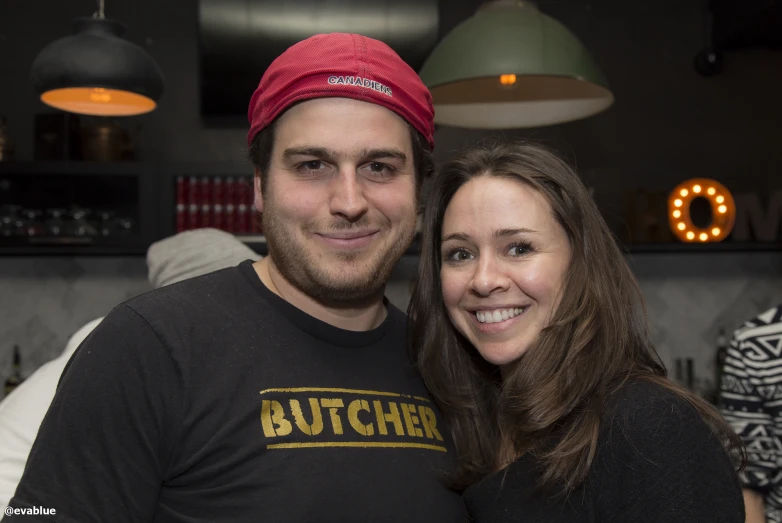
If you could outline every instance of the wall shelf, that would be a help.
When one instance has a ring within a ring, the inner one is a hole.
[[[691,244],[677,243],[624,244],[620,244],[620,248],[626,253],[630,254],[661,253],[699,253],[758,252],[771,252],[775,251],[782,252],[782,242],[768,243],[746,242],[721,242],[719,243]]]
[[[64,161],[60,162],[20,162],[11,161],[7,162],[0,162],[0,176],[11,174],[35,174],[58,175],[92,175],[115,176],[143,173],[154,173],[159,167],[155,164],[140,162],[121,162],[113,163]]]
[[[76,162],[0,162],[0,206],[10,203],[4,196],[4,187],[12,177],[38,176],[42,179],[53,176],[83,176],[102,177],[133,176],[137,178],[138,197],[137,212],[139,217],[137,234],[125,237],[77,239],[55,238],[0,237],[0,256],[66,256],[70,255],[89,256],[144,256],[150,243],[174,234],[176,229],[175,202],[177,177],[251,177],[254,171],[249,163],[153,163],[133,162],[111,163]],[[717,253],[738,252],[749,253],[782,252],[782,241],[765,243],[725,241],[721,243],[693,244],[675,243],[650,243],[636,244],[620,242],[620,248],[625,254],[684,253]],[[239,236],[251,248],[264,256],[268,251],[263,235]],[[405,256],[418,256],[420,245],[418,237]],[[44,194],[50,188],[37,186],[33,189]]]

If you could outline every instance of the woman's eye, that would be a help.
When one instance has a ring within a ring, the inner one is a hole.
[[[459,262],[468,260],[472,258],[472,255],[468,251],[461,249],[457,249],[451,251],[447,253],[446,258],[448,261],[455,262]]]
[[[532,251],[532,249],[530,245],[526,243],[518,243],[510,245],[508,251],[509,255],[514,256],[522,256]]]

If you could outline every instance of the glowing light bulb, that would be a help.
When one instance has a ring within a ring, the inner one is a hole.
[[[683,202],[682,201],[681,199],[677,199],[674,201],[674,205],[677,207],[681,207]]]
[[[680,190],[680,194],[682,197],[686,197],[689,193],[687,189],[685,188],[684,188]]]
[[[107,103],[111,101],[111,97],[110,93],[103,88],[94,88],[90,93],[90,101],[96,102]]]
[[[719,235],[721,231],[718,227],[714,227],[711,231],[711,232],[713,236],[717,236]]]
[[[701,233],[699,237],[700,240],[702,241],[706,241],[708,238],[708,234],[704,233]]]
[[[695,235],[692,231],[688,231],[690,232],[687,232],[686,236],[688,240],[693,240],[695,236]]]
[[[681,210],[677,210],[679,209],[673,211],[673,217],[675,218],[679,218],[681,215]]]
[[[678,222],[677,228],[680,230],[685,230],[686,226],[684,223],[680,222],[679,224]]]
[[[715,188],[711,187],[710,186],[707,190],[707,194],[710,195],[714,195],[716,192]]]
[[[727,211],[727,207],[724,205],[720,205],[718,208],[718,212],[722,214],[723,214]]]
[[[725,199],[724,196],[720,195],[716,197],[716,202],[720,204],[722,204],[723,203]]]
[[[701,186],[696,184],[696,185],[693,186],[693,192],[697,194],[701,192],[702,189]]]

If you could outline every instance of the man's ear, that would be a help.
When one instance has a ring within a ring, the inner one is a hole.
[[[263,196],[261,188],[261,183],[260,172],[257,166],[254,170],[254,205],[257,212],[263,213]]]

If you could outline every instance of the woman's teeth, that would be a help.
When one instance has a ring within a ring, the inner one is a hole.
[[[522,313],[526,308],[507,308],[505,309],[501,309],[482,311],[477,311],[476,314],[477,318],[480,323],[495,323],[510,319]]]

